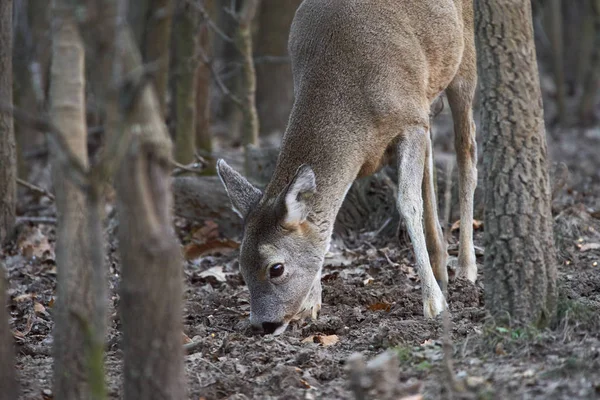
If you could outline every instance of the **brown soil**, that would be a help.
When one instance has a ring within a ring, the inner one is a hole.
[[[346,362],[351,353],[360,352],[369,359],[391,348],[396,351],[401,366],[397,384],[410,386],[428,399],[447,398],[449,388],[442,348],[443,330],[441,320],[423,319],[419,282],[414,270],[411,249],[392,244],[376,248],[368,243],[359,243],[352,251],[340,249],[325,267],[323,275],[323,309],[317,321],[292,326],[280,337],[254,335],[248,327],[248,293],[239,274],[235,251],[227,250],[188,261],[185,267],[187,289],[184,314],[186,335],[199,345],[186,359],[190,399],[234,399],[257,398],[288,399],[352,399]],[[567,162],[576,180],[570,181],[555,203],[556,234],[560,252],[560,286],[559,315],[551,328],[543,331],[496,326],[486,317],[482,283],[454,282],[449,287],[449,304],[451,309],[454,373],[465,388],[465,392],[453,394],[455,398],[574,399],[600,398],[600,245],[600,223],[597,205],[600,184],[597,176],[589,178],[588,161],[582,171],[570,157]],[[49,398],[52,385],[51,331],[56,278],[54,251],[55,230],[53,224],[25,223],[20,226],[19,240],[5,248],[0,261],[5,263],[9,280],[9,304],[18,352],[17,364],[21,385],[21,399]],[[121,351],[119,347],[119,320],[112,317],[106,365],[110,397],[119,399],[121,382]],[[112,297],[116,308],[119,265],[115,252],[112,219],[108,230]],[[199,228],[177,219],[176,227],[184,245]],[[328,346],[305,339],[315,335],[337,335],[338,342]],[[582,138],[580,148],[597,149],[600,139]],[[553,148],[556,160],[570,156],[557,140]],[[23,204],[47,204],[28,193],[22,193]],[[480,229],[476,234],[476,244],[482,248],[482,233]],[[52,205],[40,215],[53,217]],[[451,247],[455,247],[456,237],[451,237]],[[214,267],[215,274],[202,273]]]

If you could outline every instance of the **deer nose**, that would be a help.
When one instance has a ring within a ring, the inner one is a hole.
[[[275,332],[277,329],[283,325],[283,323],[279,322],[264,322],[262,323],[263,333],[267,334],[271,334]]]

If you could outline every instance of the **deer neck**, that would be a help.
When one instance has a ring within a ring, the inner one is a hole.
[[[316,179],[317,191],[311,200],[311,209],[308,220],[317,226],[319,234],[328,241],[332,233],[334,221],[347,193],[363,163],[364,158],[360,155],[360,149],[348,138],[353,136],[343,125],[327,126],[318,129],[312,126],[305,126],[301,128],[295,125],[292,118],[284,137],[281,151],[271,180],[265,191],[266,200],[275,199],[288,185],[300,165],[307,164],[313,169]]]

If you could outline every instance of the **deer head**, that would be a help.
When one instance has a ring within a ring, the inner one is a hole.
[[[312,199],[317,190],[315,175],[312,169],[306,165],[300,166],[288,185],[276,197],[268,198],[224,161],[220,159],[217,164],[217,171],[226,189],[234,210],[244,221],[244,233],[240,251],[240,267],[242,275],[249,289],[251,307],[250,322],[255,329],[260,329],[267,333],[280,334],[285,330],[290,321],[309,317],[316,318],[321,306],[321,268],[328,243],[311,221]]]

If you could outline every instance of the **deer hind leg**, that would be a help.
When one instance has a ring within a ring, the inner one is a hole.
[[[448,256],[447,247],[439,221],[436,196],[434,185],[433,163],[432,142],[430,137],[427,141],[426,155],[422,185],[422,189],[424,208],[424,222],[426,244],[434,276],[443,293],[446,293],[448,280],[447,263]]]
[[[476,86],[476,78],[474,65],[469,68],[462,66],[457,75],[446,90],[448,101],[451,108],[454,123],[455,141],[455,150],[457,154],[457,160],[459,176],[460,233],[459,240],[459,249],[457,277],[466,278],[474,283],[477,278],[477,269],[473,241],[473,209],[474,193],[477,183],[477,155],[476,130],[472,115],[472,104]]]
[[[428,130],[423,125],[406,130],[398,145],[398,207],[400,214],[404,220],[414,249],[417,265],[417,271],[421,280],[423,299],[424,315],[431,318],[442,312],[446,306],[445,298],[436,280],[432,270],[428,253],[423,225],[423,209],[422,184],[430,139]]]

